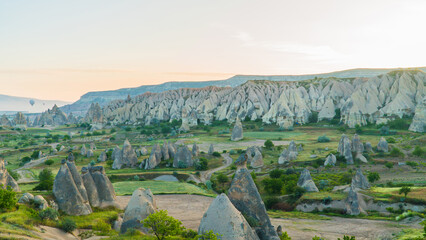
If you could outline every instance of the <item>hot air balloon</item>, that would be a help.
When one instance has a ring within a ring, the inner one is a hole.
[[[31,105],[32,107],[35,103],[35,102],[32,98],[29,102]]]

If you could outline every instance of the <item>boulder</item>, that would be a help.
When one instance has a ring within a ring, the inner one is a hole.
[[[140,152],[141,155],[144,156],[148,154],[148,149],[147,151],[146,147],[141,147]]]
[[[411,124],[409,128],[410,131],[418,132],[423,133],[426,131],[426,97],[424,97],[421,102],[422,103],[417,104],[416,109],[415,107],[415,112],[412,123]]]
[[[209,151],[208,149],[208,154],[211,155],[214,153],[214,148],[213,144],[210,144]]]
[[[370,185],[367,179],[363,174],[361,169],[359,168],[358,168],[355,175],[352,180],[352,186],[356,188],[363,189],[369,189],[370,187]]]
[[[122,158],[123,166],[126,167],[131,168],[136,166],[138,161],[136,154],[131,145],[129,141],[126,139],[124,142],[122,152]]]
[[[104,166],[94,166],[88,168],[89,172],[92,177],[94,182],[97,189],[98,197],[100,204],[100,208],[106,208],[111,206],[114,207],[118,207],[118,204],[116,202],[116,194],[112,184],[107,176],[103,167]]]
[[[288,150],[290,151],[288,152],[297,152],[297,148],[295,143],[293,139],[289,144]]]
[[[89,202],[92,207],[99,207],[100,205],[99,195],[97,189],[97,187],[94,181],[92,176],[86,167],[83,167],[81,170],[81,176],[87,193]]]
[[[178,168],[176,167],[180,167],[179,162],[183,162],[181,163],[182,165],[180,166],[190,167],[193,166],[192,152],[189,149],[186,145],[183,145],[178,147],[173,163],[173,167]]]
[[[177,146],[175,144],[171,144],[169,141],[168,146],[168,150],[170,158],[174,159],[175,157],[175,156],[177,150]]]
[[[36,205],[38,206],[37,208],[41,210],[43,210],[49,207],[48,203],[43,196],[39,195],[36,195],[33,200]]]
[[[121,226],[120,232],[124,233],[130,228],[138,229],[148,234],[148,229],[144,228],[141,222],[142,221],[157,210],[156,202],[155,201],[152,192],[148,189],[139,188],[134,191],[130,200],[126,208]]]
[[[365,147],[364,148],[367,153],[373,153],[373,151],[372,144],[370,142],[366,142],[365,145]]]
[[[23,203],[21,204],[29,203],[34,200],[34,196],[30,193],[26,192],[27,193],[24,193],[18,201],[18,203]]]
[[[242,124],[239,118],[237,117],[234,127],[232,131],[231,138],[232,141],[238,141],[243,139],[243,129]]]
[[[151,151],[151,154],[154,153],[157,160],[159,163],[162,160],[163,156],[162,152],[161,147],[159,144],[155,144],[157,145],[154,145]]]
[[[246,153],[248,158],[248,162],[251,167],[254,168],[258,168],[263,166],[264,165],[263,161],[263,157],[259,147],[255,146],[253,146],[247,148]]]
[[[284,149],[280,155],[278,160],[278,164],[288,164],[290,162],[289,153],[288,149]]]
[[[382,136],[377,146],[377,150],[383,152],[387,152],[389,151],[388,144],[385,138],[383,137]]]
[[[121,169],[123,164],[122,161],[122,152],[118,146],[115,146],[115,147],[112,153],[113,163],[112,168],[115,169]]]
[[[86,156],[87,154],[87,150],[85,144],[83,144],[83,146],[81,148],[80,153],[82,156]]]
[[[336,162],[337,161],[335,155],[333,154],[331,154],[327,156],[325,162],[324,161],[324,166],[335,166]]]
[[[341,138],[338,145],[338,151],[340,154],[341,155],[345,157],[347,165],[348,164],[354,164],[352,153],[352,148],[351,150],[352,145],[350,140],[344,133],[341,137]]]
[[[213,231],[215,233],[220,235],[220,239],[245,240],[258,240],[259,238],[250,226],[244,217],[234,206],[225,194],[221,193],[218,197],[216,197],[210,205],[208,209],[204,214],[199,226],[198,231],[200,235],[209,231]]]
[[[93,212],[87,198],[87,192],[86,194],[86,198],[83,197],[81,193],[74,180],[73,174],[71,172],[65,160],[62,160],[62,164],[60,168],[58,173],[55,178],[53,188],[53,194],[55,197],[58,204],[59,209],[63,211],[69,215],[87,215]]]
[[[317,192],[319,191],[311,177],[309,170],[305,168],[302,172],[297,183],[297,186],[304,188],[307,192]]]
[[[230,187],[228,191],[228,195],[229,199],[235,207],[235,208],[241,212],[244,216],[252,218],[257,224],[255,228],[256,233],[261,240],[271,239],[274,240],[280,240],[275,229],[272,225],[261,197],[253,180],[249,171],[244,167],[240,167],[236,172]]]
[[[353,186],[351,186],[349,190],[347,199],[345,201],[345,210],[346,214],[351,215],[358,215],[362,213],[365,214],[365,212],[360,206],[360,199],[359,194],[358,194]]]
[[[94,156],[93,150],[89,149],[88,151],[87,149],[87,155],[85,155],[89,158]]]
[[[18,184],[12,176],[10,175],[5,167],[5,163],[3,158],[0,158],[0,187],[2,187],[4,189],[8,188],[6,187],[11,187],[15,192],[19,192],[21,191]]]
[[[98,161],[101,162],[105,162],[107,160],[107,156],[105,152],[106,151],[102,151],[98,158]]]
[[[195,157],[199,156],[200,152],[199,148],[195,142],[194,143],[192,147],[192,155]]]
[[[148,170],[149,169],[153,169],[157,166],[160,161],[157,161],[157,159],[154,151],[152,151],[151,154],[148,159],[146,159],[144,166],[141,165],[141,169],[143,167],[143,168]]]
[[[165,141],[162,146],[161,149],[162,160],[166,160],[170,159],[170,157],[168,149],[168,145],[166,141]]]

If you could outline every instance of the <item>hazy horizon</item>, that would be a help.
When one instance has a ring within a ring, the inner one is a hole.
[[[323,73],[358,68],[401,68],[426,66],[426,48],[423,42],[426,34],[421,28],[426,19],[423,11],[426,7],[426,2],[418,0],[369,1],[345,2],[336,0],[318,1],[245,1],[241,0],[229,1],[184,0],[180,1],[108,1],[42,1],[35,0],[23,3],[14,1],[0,1],[0,73],[1,94],[47,100],[77,101],[86,92],[110,90],[156,84],[173,81],[189,81],[222,80],[238,74],[247,75],[294,75]]]

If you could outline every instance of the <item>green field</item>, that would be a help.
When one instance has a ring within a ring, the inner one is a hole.
[[[130,195],[138,188],[145,188],[145,189],[149,188],[155,194],[190,194],[199,195],[210,196],[214,197],[216,195],[208,191],[189,183],[175,182],[153,181],[125,181],[121,182],[113,183],[113,185],[117,195]]]

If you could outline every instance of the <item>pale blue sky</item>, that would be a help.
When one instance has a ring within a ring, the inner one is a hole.
[[[425,45],[426,1],[416,0],[360,0],[356,1],[342,0],[324,0],[296,1],[274,0],[261,1],[247,0],[157,0],[153,1],[131,0],[61,0],[36,0],[18,1],[0,0],[0,94],[4,94],[49,99],[75,100],[88,91],[103,90],[159,83],[167,81],[185,81],[224,79],[235,74],[298,74],[323,72],[362,67],[405,67],[426,66],[426,49]]]

